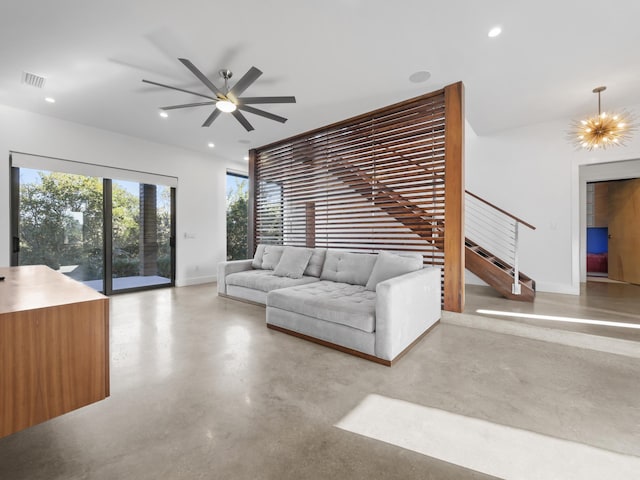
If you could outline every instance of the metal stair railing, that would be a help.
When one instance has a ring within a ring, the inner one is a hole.
[[[519,254],[519,232],[520,224],[535,231],[534,226],[503,210],[471,192],[465,190],[465,237],[479,247],[488,252],[498,261],[512,267],[513,273],[512,295],[521,295],[520,275],[518,258]]]

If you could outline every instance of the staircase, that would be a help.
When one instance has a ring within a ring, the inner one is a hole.
[[[491,286],[503,296],[509,299],[523,301],[533,302],[535,295],[535,281],[518,270],[518,242],[519,230],[522,225],[535,231],[535,227],[490,203],[469,191],[465,191],[465,267]]]
[[[535,230],[535,227],[488,202],[469,191],[465,191],[465,267],[484,281],[506,298],[521,301],[533,302],[535,295],[535,281],[518,270],[518,237],[520,225]],[[433,231],[444,233],[444,229],[442,216],[435,215],[408,198],[385,185],[384,177],[376,177],[341,158],[333,160],[339,162],[341,167],[332,169],[331,174],[419,236],[442,249],[442,244],[435,243]],[[405,165],[405,174],[424,173],[424,166],[408,161]]]
[[[512,291],[514,284],[514,270],[509,263],[498,258],[493,255],[488,251],[468,239],[465,239],[465,267],[491,286],[503,296],[508,299],[532,302],[535,297],[535,281],[520,272],[518,274],[520,289],[520,294],[514,294]]]

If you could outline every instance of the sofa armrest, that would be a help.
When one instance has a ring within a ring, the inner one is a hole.
[[[252,259],[245,260],[225,261],[219,263],[217,269],[217,287],[218,293],[226,294],[226,276],[232,273],[235,273],[243,271],[251,270],[252,266]]]
[[[429,328],[441,318],[441,270],[437,267],[428,267],[411,273],[403,275],[378,283],[376,290],[376,316],[375,353],[377,357],[388,360],[392,360]]]

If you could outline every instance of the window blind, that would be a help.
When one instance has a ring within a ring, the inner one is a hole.
[[[73,174],[102,178],[131,181],[144,184],[162,185],[176,188],[179,180],[175,177],[130,169],[126,169],[50,157],[18,152],[10,152],[11,158],[11,167],[26,168]]]

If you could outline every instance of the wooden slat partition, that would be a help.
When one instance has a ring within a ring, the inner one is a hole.
[[[464,125],[462,82],[437,91],[250,151],[250,204],[253,233],[250,248],[255,249],[258,243],[309,246],[367,252],[383,250],[421,252],[426,263],[443,267],[443,305],[446,310],[462,311],[464,303],[463,157]]]

